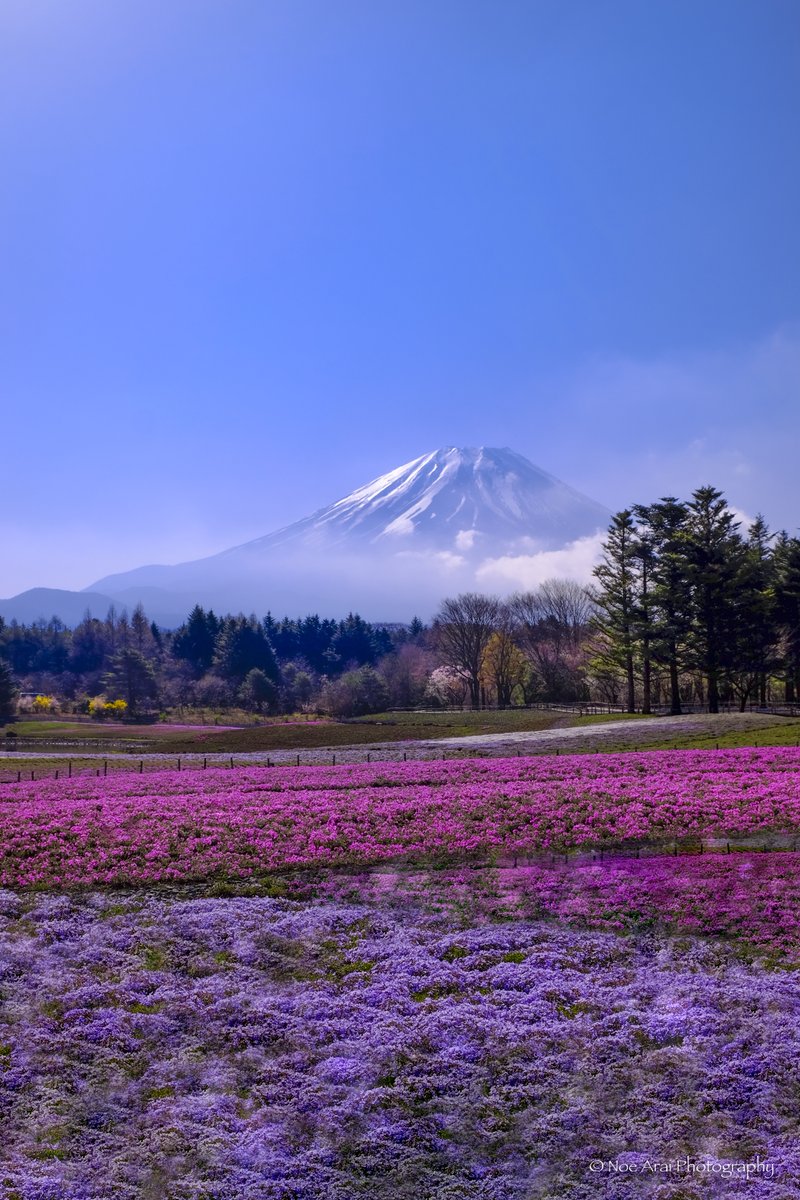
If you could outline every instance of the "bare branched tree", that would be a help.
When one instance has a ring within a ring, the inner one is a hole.
[[[481,703],[481,673],[484,656],[489,640],[498,626],[502,607],[498,598],[474,593],[464,593],[457,597],[444,600],[435,620],[433,628],[435,643],[446,663],[459,673],[466,681],[469,689],[471,708],[478,709]]]
[[[517,641],[538,676],[544,697],[554,700],[577,699],[581,684],[581,665],[585,640],[595,606],[588,590],[575,581],[551,578],[534,591],[516,594],[510,598],[509,607],[515,620]]]

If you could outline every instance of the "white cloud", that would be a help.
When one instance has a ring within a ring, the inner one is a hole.
[[[406,563],[424,568],[437,568],[442,567],[449,571],[453,571],[466,566],[466,558],[448,551],[431,552],[427,551],[400,551],[393,557]]]
[[[477,535],[477,531],[473,529],[458,531],[455,538],[455,546],[457,550],[466,551],[471,550],[474,546]]]
[[[567,578],[580,582],[590,582],[593,568],[600,556],[605,535],[603,530],[592,536],[580,539],[559,550],[545,551],[530,555],[509,555],[485,560],[477,569],[476,576],[480,585],[486,588],[501,590],[530,589],[553,577]]]

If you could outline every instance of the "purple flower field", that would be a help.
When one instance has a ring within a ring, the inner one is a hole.
[[[722,941],[570,931],[539,922],[476,923],[456,929],[447,905],[438,917],[416,909],[247,897],[187,900],[150,894],[21,897],[2,892],[2,1017],[0,1087],[4,1125],[0,1184],[4,1200],[280,1200],[348,1200],[359,1197],[513,1200],[531,1197],[800,1197],[800,1144],[796,1133],[800,1081],[800,976],[745,963]],[[708,1174],[664,1181],[650,1175],[592,1175],[590,1162],[616,1160],[631,1167],[684,1156],[703,1164]],[[772,1173],[745,1180],[725,1175],[733,1164],[761,1157]]]

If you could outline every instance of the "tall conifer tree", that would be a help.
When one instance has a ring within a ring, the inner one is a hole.
[[[626,694],[626,708],[628,712],[635,712],[634,650],[638,601],[637,534],[631,511],[626,509],[615,514],[610,525],[601,561],[593,571],[598,583],[595,598],[599,611],[594,623],[604,636],[605,646],[602,657],[610,659],[624,673]]]

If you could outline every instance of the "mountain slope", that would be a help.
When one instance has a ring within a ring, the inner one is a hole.
[[[185,591],[208,582],[209,573],[228,578],[241,572],[248,576],[259,567],[280,574],[282,563],[298,561],[324,550],[347,558],[401,553],[442,552],[471,557],[556,549],[607,526],[609,511],[509,449],[473,448],[445,448],[423,456],[374,480],[340,500],[280,530],[209,557],[173,566],[150,566],[102,578],[91,589],[127,594],[129,589],[154,588]],[[331,565],[316,558],[309,565],[322,572]]]
[[[82,593],[51,592],[0,602],[0,611],[49,617],[53,611],[72,624],[88,607],[105,609],[108,599],[131,608],[141,600],[151,618],[172,627],[198,602],[221,611],[296,613],[316,611],[335,616],[355,608],[372,620],[407,620],[415,613],[432,616],[443,596],[465,590],[507,591],[536,582],[537,571],[585,577],[597,548],[591,537],[607,526],[610,512],[509,449],[447,447],[420,457],[377,478],[347,496],[282,529],[210,557],[174,565],[151,565],[103,578]],[[567,563],[560,551],[574,544],[578,553]]]
[[[338,501],[293,524],[215,557],[223,558],[243,552],[254,554],[277,547],[316,547],[402,549],[406,542],[418,547],[464,551],[477,548],[491,554],[524,537],[542,548],[556,548],[607,525],[609,514],[605,508],[566,485],[510,449],[448,447],[425,455],[376,479]]]

